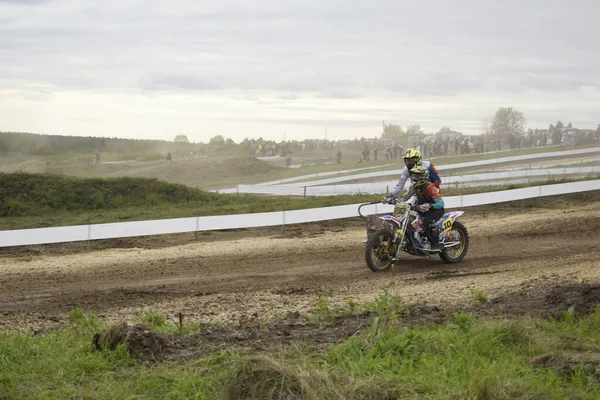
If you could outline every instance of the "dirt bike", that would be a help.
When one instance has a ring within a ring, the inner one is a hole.
[[[375,229],[371,228],[366,243],[365,256],[368,267],[375,272],[382,272],[390,270],[396,265],[401,251],[417,256],[430,256],[437,253],[444,263],[458,263],[462,261],[467,252],[469,244],[469,235],[465,226],[456,219],[465,213],[461,211],[455,211],[446,213],[436,222],[441,250],[433,249],[423,228],[424,221],[422,216],[416,211],[416,202],[413,197],[407,201],[393,200],[394,210],[392,214],[376,217],[381,222]],[[359,205],[358,212],[360,216],[365,217],[361,212],[363,206],[381,203],[378,201]]]

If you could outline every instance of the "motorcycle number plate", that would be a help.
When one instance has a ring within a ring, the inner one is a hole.
[[[444,231],[447,231],[451,229],[453,224],[453,221],[450,217],[443,222],[442,227]]]

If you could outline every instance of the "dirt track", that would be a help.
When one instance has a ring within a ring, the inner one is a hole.
[[[142,248],[110,249],[81,253],[35,256],[19,254],[0,259],[0,328],[17,329],[40,329],[63,323],[67,311],[77,306],[96,313],[108,321],[133,321],[145,312],[158,312],[170,316],[181,311],[187,319],[205,322],[235,320],[256,314],[259,318],[282,315],[292,311],[303,311],[314,306],[319,290],[334,304],[343,304],[350,298],[360,301],[373,300],[392,280],[397,283],[390,290],[408,301],[452,302],[467,300],[471,289],[482,290],[493,296],[541,281],[600,281],[600,202],[581,207],[558,210],[543,210],[502,217],[464,217],[472,239],[467,258],[458,266],[442,264],[437,256],[429,259],[406,256],[398,273],[374,274],[364,264],[364,229],[332,224],[325,229],[310,227],[286,228],[273,236],[245,237],[229,240],[204,241],[153,249]]]

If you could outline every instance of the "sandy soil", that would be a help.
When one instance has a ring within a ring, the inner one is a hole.
[[[472,289],[484,291],[492,297],[539,281],[600,282],[600,201],[585,206],[497,216],[470,216],[468,211],[463,220],[471,234],[471,245],[464,261],[458,265],[443,265],[438,257],[420,258],[405,255],[399,272],[379,274],[370,272],[364,262],[364,229],[355,225],[299,226],[256,236],[235,238],[235,232],[229,234],[228,240],[208,240],[157,248],[106,249],[81,253],[39,255],[7,254],[0,261],[0,328],[34,330],[60,325],[66,320],[65,314],[75,306],[96,313],[108,321],[135,321],[145,312],[158,312],[171,317],[180,312],[189,320],[205,322],[232,321],[250,317],[266,319],[313,308],[319,291],[334,304],[343,304],[349,300],[368,301],[375,299],[390,282],[396,282],[390,290],[409,302],[459,302],[468,299]]]

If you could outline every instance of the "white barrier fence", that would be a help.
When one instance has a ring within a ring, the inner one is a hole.
[[[262,185],[237,185],[236,193],[259,194],[281,196],[320,196],[343,195],[366,194],[384,194],[389,192],[397,184],[398,180],[390,180],[388,181],[359,183],[355,184],[347,184],[316,186],[308,186],[300,187],[289,185],[266,186]],[[480,182],[524,178],[544,177],[549,178],[555,176],[594,174],[600,174],[600,166],[592,166],[594,167],[535,169],[531,169],[515,171],[502,171],[496,172],[464,175],[448,176],[442,176],[442,186],[447,187],[453,185],[469,182]],[[405,186],[409,185],[408,181]]]
[[[600,147],[563,151],[557,151],[499,158],[444,165],[435,165],[439,171],[445,171],[489,165],[529,160],[579,155],[594,153],[600,152]],[[311,178],[314,174],[268,182],[259,184],[253,186],[275,186],[304,187],[318,186],[363,179],[380,178],[386,176],[395,176],[399,177],[402,171],[400,168],[396,170],[392,170],[358,174],[310,181],[298,182],[291,182],[297,180]],[[214,192],[225,193],[241,193],[238,187],[232,188],[213,190]],[[320,176],[324,176],[357,171],[358,170],[347,170],[315,174]],[[246,193],[264,193],[259,191]],[[282,193],[288,193],[283,190]]]
[[[313,178],[318,178],[318,177],[335,175],[344,174],[362,171],[374,169],[383,168],[394,165],[395,164],[386,164],[382,165],[379,165],[368,167],[335,171],[321,172],[299,176],[288,178],[281,179],[273,181],[261,183],[258,185],[274,185],[283,184],[291,182]]]
[[[43,244],[129,237],[190,232],[284,225],[354,217],[358,216],[358,204],[300,210],[262,213],[198,217],[89,225],[0,231],[0,247]],[[489,204],[585,191],[600,190],[600,179],[561,184],[538,186],[518,189],[448,197],[445,198],[446,208],[458,208]],[[392,206],[378,204],[365,207],[363,214],[374,214],[391,212]]]
[[[325,176],[344,174],[366,170],[379,168],[383,168],[394,164],[385,164],[387,165],[382,165],[352,169],[334,171],[314,173],[295,177],[282,179],[268,182],[260,183],[260,185],[274,185],[287,183],[300,180],[303,180]],[[480,153],[478,154],[491,154],[500,155],[503,153],[511,152],[515,150],[502,150],[500,151],[495,151]],[[560,148],[560,145],[551,145],[550,146],[546,146],[543,148]]]

